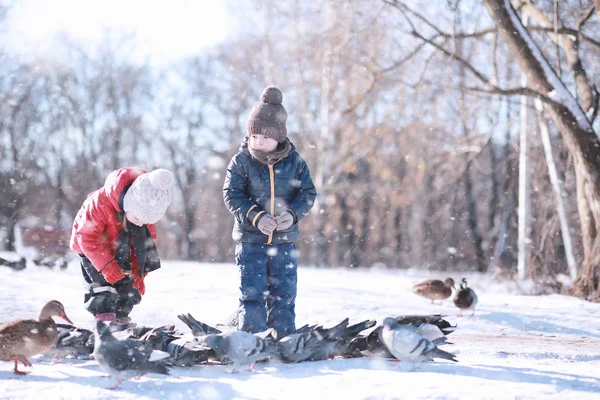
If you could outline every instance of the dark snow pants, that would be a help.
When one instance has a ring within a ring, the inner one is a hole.
[[[112,285],[105,280],[102,274],[97,271],[89,259],[84,255],[80,254],[82,271],[85,282],[85,287],[88,292],[84,295],[85,309],[95,316],[106,313],[115,313],[118,320],[125,320],[132,310],[134,306],[140,303],[141,297],[137,289],[133,288],[133,279],[128,276],[116,282]]]
[[[239,268],[241,277],[240,292],[240,308],[238,329],[253,333],[264,331],[268,328],[272,328],[276,330],[279,337],[295,330],[295,302],[297,290],[297,257],[295,245],[291,243],[269,245],[248,243],[238,243],[235,252],[236,263]]]

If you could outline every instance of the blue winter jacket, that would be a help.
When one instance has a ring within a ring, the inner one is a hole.
[[[223,189],[224,202],[235,218],[232,238],[238,242],[273,244],[294,242],[299,238],[298,223],[309,211],[313,205],[317,194],[306,163],[292,145],[289,154],[272,165],[263,164],[251,156],[248,149],[248,140],[245,136],[238,152],[232,159],[228,167]],[[289,229],[281,231],[277,230],[268,236],[262,233],[257,226],[259,220],[267,213],[275,217],[287,210],[294,215],[294,222]]]

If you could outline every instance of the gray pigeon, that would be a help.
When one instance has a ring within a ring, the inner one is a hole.
[[[149,343],[152,349],[157,350],[166,351],[167,344],[184,336],[183,334],[175,330],[174,325],[164,325],[159,327],[153,328],[143,333],[139,338],[133,337],[138,340]]]
[[[456,325],[452,325],[439,314],[435,314],[433,315],[407,315],[396,317],[395,319],[400,325],[416,332],[422,336],[438,345],[445,344],[452,344],[446,340],[448,335],[456,330]]]
[[[74,326],[69,324],[56,324],[58,333],[57,340],[54,346],[46,355],[52,356],[53,358],[62,359],[69,357],[80,359],[89,359],[93,351],[94,345],[94,335],[92,331]]]
[[[393,318],[388,317],[384,319],[382,326],[381,337],[382,341],[392,355],[397,359],[401,361],[416,362],[429,361],[435,358],[441,358],[457,362],[456,356],[440,349],[433,343],[416,332],[401,325]]]
[[[223,332],[218,329],[210,326],[197,320],[189,313],[187,314],[178,315],[178,318],[188,326],[192,332],[193,336],[203,336],[211,334],[219,334]]]
[[[132,339],[120,340],[116,339],[112,334],[108,325],[106,325],[101,321],[97,321],[94,350],[93,354],[95,359],[103,370],[118,381],[116,385],[110,389],[116,389],[124,380],[150,372],[162,374],[169,374],[166,366],[156,361],[169,357],[167,353],[157,351],[153,349],[150,343]]]
[[[176,366],[189,366],[202,364],[211,361],[219,361],[219,358],[213,349],[205,345],[204,340],[198,340],[198,338],[193,338],[192,340],[184,337],[173,340],[168,343],[165,349],[172,357],[168,360],[169,364]]]
[[[346,351],[353,338],[362,331],[373,326],[377,322],[367,320],[351,326],[347,326],[350,319],[346,318],[339,324],[331,328],[325,329],[321,326],[305,327],[282,338],[277,342],[277,346],[279,358],[285,362],[317,361],[334,358],[338,356],[342,356]]]
[[[221,361],[233,364],[233,373],[238,368],[248,366],[251,371],[254,363],[258,361],[268,359],[273,353],[272,349],[268,341],[250,333],[239,331],[234,331],[225,333],[208,335],[204,337],[202,341],[205,346],[213,349]]]
[[[457,327],[452,325],[440,315],[435,314],[433,315],[404,315],[395,318],[396,322],[400,325],[415,332],[438,345],[447,344],[446,336],[454,331]],[[384,344],[381,338],[381,334],[383,327],[380,325],[372,331],[366,336],[358,336],[351,342],[343,356],[348,357],[373,357],[392,358],[393,356]]]

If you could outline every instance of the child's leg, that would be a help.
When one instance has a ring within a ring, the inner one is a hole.
[[[253,333],[260,332],[265,330],[267,317],[265,304],[266,300],[267,284],[266,268],[267,260],[267,245],[244,243],[237,243],[235,253],[236,263],[239,268],[241,277],[240,284],[240,310],[238,326],[239,330],[245,331]]]
[[[80,255],[81,259],[81,265],[83,277],[85,281],[85,287],[88,291],[84,297],[84,307],[92,314],[102,320],[110,321],[114,321],[116,317],[116,308],[118,296],[116,289],[105,280],[101,273],[96,270],[89,259],[83,255]]]
[[[129,315],[135,305],[139,304],[141,300],[141,296],[137,290],[133,286],[133,279],[128,277],[117,282],[114,285],[118,295],[118,299],[116,305],[116,316],[117,322],[121,322],[125,323],[130,321]]]
[[[295,302],[297,290],[297,257],[295,245],[292,243],[288,243],[270,246],[277,249],[276,254],[271,254],[268,263],[268,288],[269,292],[268,303],[268,327],[276,330],[279,337],[283,336],[295,330]]]

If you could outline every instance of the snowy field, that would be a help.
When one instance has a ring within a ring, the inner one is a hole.
[[[231,399],[235,398],[254,399],[470,399],[600,399],[600,305],[561,295],[537,296],[520,296],[511,285],[491,282],[488,276],[468,275],[470,285],[479,294],[479,304],[474,317],[459,318],[451,299],[435,306],[410,291],[412,285],[433,275],[418,271],[330,270],[301,267],[299,271],[299,296],[297,302],[297,325],[318,323],[329,327],[349,316],[351,323],[405,314],[444,313],[452,323],[458,323],[458,330],[448,337],[455,344],[442,347],[458,355],[458,363],[443,361],[412,365],[375,359],[334,360],[293,364],[260,363],[253,372],[227,373],[228,367],[214,365],[172,368],[169,376],[150,375],[123,383],[120,390],[107,390],[115,381],[104,376],[94,360],[68,360],[54,365],[48,356],[33,357],[29,375],[17,376],[12,373],[12,362],[0,362],[0,399]],[[238,273],[234,265],[164,262],[162,269],[150,274],[146,281],[146,296],[131,315],[136,323],[151,326],[175,323],[177,330],[189,331],[176,315],[189,312],[198,319],[212,325],[223,322],[237,306]],[[52,299],[61,301],[72,321],[79,326],[92,330],[93,318],[82,308],[83,292],[78,263],[71,263],[65,271],[37,267],[31,263],[21,272],[0,266],[0,322],[36,317],[43,304]],[[453,275],[458,282],[463,275]],[[445,279],[445,274],[434,277]]]

